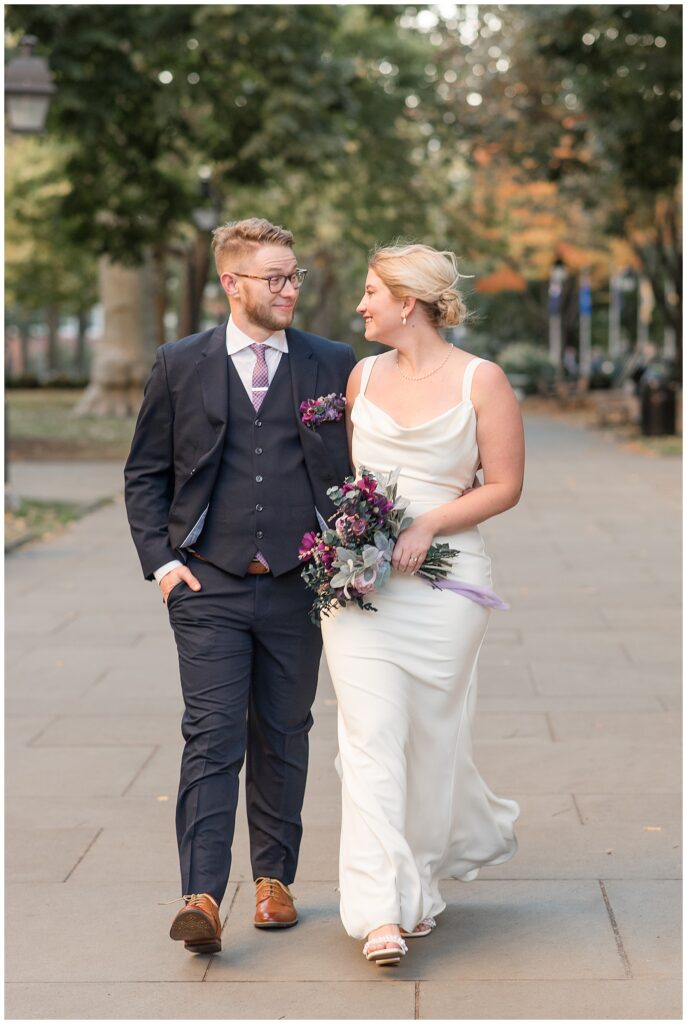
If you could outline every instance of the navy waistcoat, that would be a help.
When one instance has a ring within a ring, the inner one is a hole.
[[[233,364],[229,358],[228,424],[221,463],[202,532],[192,547],[202,556],[225,571],[242,577],[258,550],[265,556],[274,575],[279,576],[297,567],[300,541],[305,532],[317,529],[315,502],[302,450],[292,392],[288,354],[283,354],[260,409],[257,413]]]

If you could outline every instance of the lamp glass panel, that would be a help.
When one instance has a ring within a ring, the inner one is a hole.
[[[33,95],[15,95],[6,97],[7,114],[10,130],[17,132],[33,133],[37,134],[43,131],[46,121],[50,98],[45,96]]]

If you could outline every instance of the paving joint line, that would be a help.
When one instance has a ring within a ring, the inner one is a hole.
[[[95,677],[92,682],[88,684],[84,690],[80,693],[76,699],[79,700],[84,697],[101,682],[107,673],[111,670],[112,666],[108,665],[99,672]],[[92,715],[87,717],[93,717]]]
[[[66,626],[72,623],[78,618],[79,612],[71,612],[63,619],[58,622],[58,624],[48,631],[48,635],[52,636],[59,633]]]
[[[535,677],[530,663],[528,660],[525,664],[526,671],[529,677],[529,680],[532,686],[533,693],[535,697],[544,697],[544,695],[538,690]]]
[[[574,793],[571,793],[571,798],[575,809],[579,819],[580,824],[584,826],[586,823],[583,816],[575,795]]]
[[[97,840],[104,830],[104,827],[100,827],[91,841],[76,862],[62,881],[62,884],[66,883],[89,852]]]
[[[550,711],[545,711],[544,716],[547,727],[551,741],[555,743],[558,742],[550,715]]]
[[[127,985],[191,985],[200,984],[201,980],[188,978],[170,979],[171,978],[129,980],[105,978],[106,979],[36,981],[6,980],[4,986],[62,986],[89,985],[106,986]],[[558,982],[587,983],[591,979],[587,976],[553,979],[549,976],[541,977],[502,977],[495,979],[492,975],[483,977],[478,976],[460,979],[465,982],[495,985],[518,983],[529,984],[540,982]],[[289,983],[304,985],[335,983],[339,985],[350,985],[371,984],[377,986],[390,984],[381,978],[377,980],[371,978],[362,982],[351,978],[314,982],[312,978],[289,978]],[[265,979],[232,978],[227,980],[212,982],[213,986],[265,985]],[[643,978],[633,979],[602,976],[592,979],[593,981],[622,986],[632,986]],[[678,981],[680,976],[665,974],[661,975],[646,976],[645,980],[669,981],[674,979]],[[390,982],[395,985],[415,984],[411,981]],[[416,984],[431,983],[431,979],[426,978]]]
[[[154,756],[160,749],[160,745],[155,744],[150,753],[143,763],[126,786],[120,795],[120,797],[126,796],[128,792],[150,762]]]
[[[414,990],[414,1019],[420,1019],[420,981],[415,981]]]
[[[623,943],[618,924],[607,893],[604,883],[602,879],[598,879],[602,895],[614,935],[619,956],[621,960],[627,980],[633,979],[632,971],[629,959]]]
[[[62,718],[59,714],[52,717],[45,726],[41,729],[32,737],[29,740],[26,744],[27,747],[33,747],[36,741],[53,725]]]
[[[618,645],[621,650],[626,658],[627,664],[633,667],[637,667],[637,664],[630,654],[625,646],[622,642]]]
[[[220,933],[222,935],[229,919],[232,910],[238,896],[239,890],[243,882],[236,883],[236,888],[229,905]],[[211,955],[201,980],[201,982],[205,982],[208,974],[213,962],[213,958]]]

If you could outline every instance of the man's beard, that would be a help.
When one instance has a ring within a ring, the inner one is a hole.
[[[281,320],[275,310],[269,305],[264,303],[252,303],[250,300],[244,299],[244,313],[251,323],[266,330],[277,331],[289,326],[292,323],[295,306],[291,309],[288,321],[283,318]]]

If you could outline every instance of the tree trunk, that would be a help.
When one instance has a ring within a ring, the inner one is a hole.
[[[86,332],[88,327],[89,311],[84,308],[80,308],[77,313],[78,326],[77,329],[77,343],[75,357],[75,368],[79,377],[86,377],[88,373],[88,363],[86,343]]]
[[[107,256],[102,256],[99,265],[99,283],[100,297],[104,310],[104,322],[103,335],[96,345],[93,358],[90,383],[74,411],[76,415],[125,416],[137,412],[142,398],[142,388],[147,375],[150,361],[145,354],[148,343],[144,305],[145,285],[143,266],[131,267],[111,262]]]
[[[29,355],[30,337],[29,322],[22,321],[18,325],[18,331],[20,344],[21,362],[21,374],[25,376],[30,372],[30,359]]]
[[[314,284],[313,290],[318,297],[307,319],[307,329],[313,333],[323,336],[331,336],[335,321],[336,285],[337,281],[335,271],[330,257],[325,253],[317,253],[312,260]]]
[[[153,250],[151,255],[154,284],[154,301],[155,305],[154,328],[154,340],[157,347],[165,343],[166,339],[165,317],[167,305],[166,253],[163,245],[156,245]]]
[[[48,342],[46,356],[46,368],[49,373],[57,371],[59,362],[59,311],[55,305],[51,304],[47,310]]]
[[[199,331],[202,312],[202,303],[209,270],[209,257],[210,251],[207,232],[198,232],[188,252],[184,270],[184,280],[180,300],[178,331],[180,337],[184,337]]]
[[[675,332],[675,350],[676,376],[681,380],[683,359],[682,348],[683,327],[682,322],[682,272],[683,260],[680,230],[678,224],[678,206],[674,203],[657,204],[655,218],[655,237],[652,241],[641,244],[634,240],[633,247],[641,262],[643,270],[651,282],[656,304],[662,309],[664,320]]]

